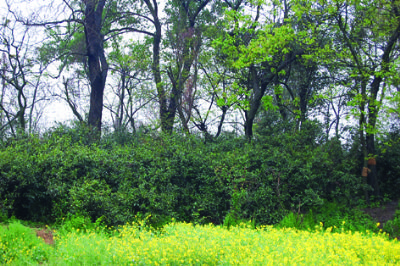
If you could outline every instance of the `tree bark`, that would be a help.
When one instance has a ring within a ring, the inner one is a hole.
[[[295,61],[297,56],[302,54],[304,52],[302,50],[298,50],[298,51],[290,53],[286,56],[284,60],[277,66],[274,73],[273,73],[271,72],[259,74],[257,70],[254,66],[251,66],[249,71],[250,75],[249,80],[247,85],[248,89],[252,90],[252,96],[250,100],[250,109],[245,111],[245,134],[246,138],[250,141],[253,135],[253,131],[252,129],[255,117],[258,112],[262,99],[269,84],[272,82],[276,75],[275,73],[278,73],[285,68],[290,64]],[[265,69],[271,68],[270,66],[266,66]]]
[[[88,60],[89,79],[91,88],[90,99],[90,106],[88,120],[88,124],[93,131],[94,135],[93,137],[97,140],[100,138],[101,134],[103,103],[104,89],[108,71],[108,65],[106,61],[103,47],[104,37],[101,31],[102,27],[102,15],[105,4],[105,0],[95,1],[97,0],[85,0],[85,10],[84,27],[86,42],[86,48]]]
[[[161,71],[160,66],[160,54],[162,33],[162,29],[160,20],[158,16],[158,5],[156,0],[144,0],[145,3],[153,19],[152,22],[155,28],[155,32],[151,35],[153,38],[153,55],[152,70],[154,77],[154,81],[156,85],[157,94],[159,106],[159,113],[161,128],[162,132],[167,133],[172,133],[173,125],[169,121],[168,116],[169,116],[167,104],[167,95],[164,87],[162,83]]]

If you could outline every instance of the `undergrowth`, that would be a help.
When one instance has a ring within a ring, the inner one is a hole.
[[[331,228],[326,228],[321,224],[312,230],[298,230],[294,228],[280,228],[273,226],[260,226],[255,229],[251,223],[241,223],[230,227],[228,231],[225,226],[203,225],[196,225],[185,223],[170,222],[160,230],[156,230],[149,226],[144,221],[126,225],[118,228],[101,228],[91,225],[83,229],[71,227],[71,223],[65,223],[63,228],[54,232],[56,237],[54,246],[46,246],[41,239],[36,238],[32,230],[17,222],[13,222],[1,232],[2,252],[1,256],[2,264],[19,265],[176,265],[294,265],[355,265],[359,264],[394,265],[400,263],[400,243],[389,239],[385,233],[376,234],[345,231],[343,225],[340,232],[333,232]]]
[[[395,213],[393,220],[390,220],[386,222],[383,226],[383,230],[392,236],[398,238],[400,237],[400,204],[399,202],[399,206]]]
[[[290,212],[282,219],[278,225],[278,227],[296,228],[302,230],[312,230],[317,226],[321,226],[324,228],[330,228],[334,232],[339,232],[342,230],[348,231],[369,232],[373,232],[378,233],[380,229],[378,224],[368,215],[358,209],[351,209],[344,205],[335,203],[325,202],[320,208],[313,208],[304,214],[302,213]]]
[[[36,236],[33,230],[23,225],[18,221],[13,221],[7,225],[0,225],[0,264],[23,265],[28,265],[33,263],[37,264],[42,263],[48,260],[53,251],[53,249]]]

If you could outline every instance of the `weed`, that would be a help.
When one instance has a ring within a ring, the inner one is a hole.
[[[24,226],[19,221],[12,221],[8,226],[0,226],[0,264],[25,265],[35,263],[42,263],[48,260],[49,256],[52,252],[52,248],[44,243],[44,241],[36,236],[33,230]]]

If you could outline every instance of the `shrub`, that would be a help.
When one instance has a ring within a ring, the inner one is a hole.
[[[400,236],[400,204],[399,202],[399,206],[395,213],[395,215],[393,219],[386,222],[383,226],[383,230],[388,233],[391,237],[394,237],[399,238]]]
[[[8,216],[14,215],[18,218],[49,222],[75,215],[87,217],[93,222],[100,218],[109,225],[123,224],[134,219],[138,213],[151,217],[150,222],[159,225],[173,218],[179,221],[220,224],[251,220],[258,224],[275,224],[282,220],[288,210],[296,211],[300,208],[302,212],[323,204],[324,200],[336,199],[340,202],[345,202],[360,189],[360,180],[348,172],[344,153],[339,143],[333,142],[319,143],[318,130],[312,127],[297,134],[278,134],[265,142],[261,137],[249,143],[241,139],[227,138],[208,143],[194,136],[143,136],[132,142],[123,141],[123,146],[109,138],[103,144],[85,143],[80,140],[83,133],[69,129],[57,129],[43,138],[33,137],[15,142],[0,151],[0,209]],[[309,132],[307,139],[303,136]],[[336,156],[331,156],[332,150]]]
[[[400,129],[395,129],[383,138],[379,146],[377,160],[377,167],[380,183],[381,195],[388,194],[389,198],[396,199],[399,197],[400,191]]]

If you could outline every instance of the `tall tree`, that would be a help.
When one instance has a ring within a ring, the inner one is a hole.
[[[131,15],[141,22],[133,26],[134,31],[143,33],[151,37],[153,54],[152,71],[157,92],[159,108],[159,116],[162,131],[166,133],[172,133],[176,114],[181,102],[181,97],[187,81],[190,75],[190,70],[197,55],[195,51],[198,47],[201,38],[196,24],[198,17],[210,0],[195,1],[191,0],[168,1],[169,8],[168,8],[166,22],[172,30],[167,32],[168,41],[163,44],[162,39],[165,25],[160,18],[161,14],[159,7],[160,3],[155,0],[144,0],[142,4],[138,4],[137,9],[141,11]],[[164,68],[161,61],[162,54],[165,54],[165,50],[170,48],[176,52],[176,58],[167,58],[165,63],[170,65],[165,68],[171,83],[171,87],[167,86],[166,80],[163,76]]]
[[[369,167],[368,176],[368,184],[372,186],[374,195],[379,197],[380,195],[378,178],[376,172],[376,165],[372,163],[368,165],[368,158],[376,156],[375,141],[375,136],[377,132],[377,124],[380,111],[386,88],[385,82],[390,83],[392,73],[390,70],[394,61],[399,55],[397,47],[400,36],[400,22],[399,5],[398,1],[388,1],[384,0],[376,1],[366,1],[340,1],[328,2],[327,4],[336,24],[336,28],[342,42],[341,58],[347,58],[347,68],[350,72],[353,79],[353,84],[356,93],[352,103],[358,107],[358,112],[360,136],[364,160],[363,164],[365,168]]]
[[[336,85],[342,90],[336,93],[336,99],[341,100],[334,106],[331,100],[329,106],[339,108],[343,107],[342,103],[346,103],[353,107],[352,112],[358,120],[359,134],[363,160],[363,176],[368,176],[367,183],[373,188],[375,197],[380,195],[375,163],[368,164],[368,158],[375,156],[375,136],[378,131],[377,125],[379,111],[381,110],[387,87],[393,79],[393,64],[399,54],[397,50],[400,33],[400,20],[398,12],[399,5],[398,1],[388,1],[384,0],[374,1],[363,1],[343,0],[339,1],[298,1],[303,4],[299,14],[304,18],[311,14],[319,21],[318,27],[321,32],[326,31],[331,41],[325,43],[325,49],[313,54],[313,60],[319,63],[323,71],[334,73],[329,85]],[[339,121],[339,109],[335,109],[335,119]],[[336,130],[337,135],[338,129],[337,123]]]
[[[227,31],[224,37],[215,42],[217,48],[221,50],[226,56],[226,61],[232,67],[242,72],[242,80],[235,85],[244,89],[240,90],[245,95],[245,100],[241,102],[245,115],[245,134],[250,140],[253,134],[253,125],[257,114],[261,106],[272,106],[273,97],[270,95],[266,95],[267,89],[273,88],[281,76],[284,76],[290,66],[304,54],[305,46],[310,45],[310,36],[306,35],[304,30],[297,30],[290,22],[295,22],[296,16],[292,14],[294,18],[290,18],[290,7],[294,5],[288,1],[284,1],[281,3],[273,3],[272,6],[265,5],[261,2],[253,1],[234,1],[236,2],[225,1],[229,7],[229,11],[226,14],[225,19],[227,27]],[[259,21],[262,9],[272,9],[264,21]],[[246,3],[253,7],[254,12],[248,15],[248,9],[243,8]]]
[[[126,33],[135,32],[142,32],[139,28],[131,27],[126,25],[130,23],[137,25],[136,21],[133,21],[128,17],[133,14],[137,15],[130,5],[134,6],[132,0],[63,0],[61,5],[62,13],[57,17],[43,18],[39,16],[32,19],[22,19],[27,25],[44,26],[52,39],[50,42],[45,44],[42,51],[46,51],[50,60],[52,55],[57,57],[62,62],[61,71],[67,66],[71,67],[75,63],[83,64],[90,86],[90,101],[88,117],[88,124],[92,129],[94,139],[99,139],[101,134],[103,111],[104,94],[109,68],[107,60],[107,54],[105,50],[109,40]]]
[[[2,22],[2,29],[0,33],[0,50],[2,57],[0,68],[0,76],[2,87],[0,106],[0,110],[1,116],[7,121],[1,121],[0,128],[1,133],[7,131],[14,136],[21,135],[34,131],[40,117],[35,117],[35,113],[39,102],[45,100],[42,78],[45,68],[36,55],[36,47],[32,40],[33,31],[22,25],[13,19],[12,16],[6,16]],[[37,116],[41,113],[36,113]]]
[[[84,0],[83,3],[85,5],[83,22],[86,44],[86,50],[88,61],[88,75],[90,82],[91,89],[90,96],[90,106],[88,118],[88,123],[97,133],[97,138],[101,137],[100,136],[102,123],[104,91],[108,72],[108,64],[105,56],[104,45],[104,34],[102,31],[102,27],[104,26],[103,13],[106,2],[106,0]]]
[[[126,45],[122,45],[122,39],[113,41],[112,45],[113,49],[110,53],[110,67],[111,73],[115,82],[110,84],[114,94],[106,98],[111,98],[108,105],[104,105],[111,113],[114,130],[126,130],[130,127],[134,132],[136,128],[135,118],[138,111],[150,104],[155,100],[155,92],[151,88],[151,73],[150,69],[151,63],[151,54],[147,43],[133,42]]]
[[[197,60],[200,52],[202,41],[202,23],[201,19],[206,7],[210,2],[210,0],[192,1],[194,0],[171,0],[167,12],[171,25],[167,33],[167,38],[169,46],[173,50],[169,57],[170,62],[167,70],[168,76],[171,82],[171,89],[168,108],[167,119],[168,127],[167,131],[171,131],[177,110],[184,129],[184,130],[189,133],[188,122],[191,116],[191,108],[187,109],[186,118],[183,109],[183,103],[186,102],[190,107],[192,104],[192,98],[197,80]],[[191,72],[194,67],[194,73]]]

